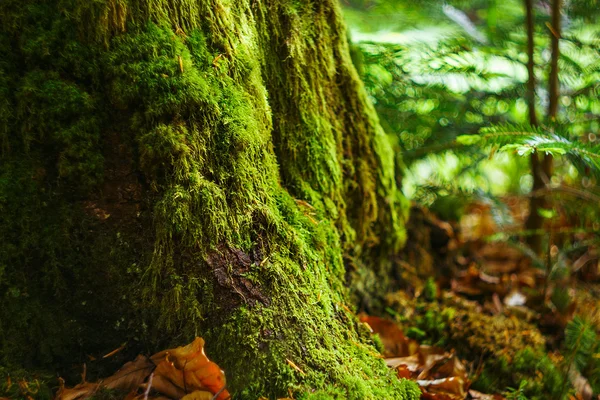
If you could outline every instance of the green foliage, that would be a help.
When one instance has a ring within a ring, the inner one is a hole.
[[[504,357],[488,362],[479,378],[474,383],[474,387],[480,390],[491,391],[502,391],[508,388],[507,398],[520,399],[541,400],[549,398],[560,400],[568,398],[562,391],[564,387],[571,387],[567,377],[563,373],[559,365],[552,361],[545,352],[527,346],[516,354],[511,361]],[[518,389],[510,389],[518,385]]]
[[[458,137],[457,142],[464,145],[471,145],[476,144],[482,146],[489,145],[498,146],[500,151],[514,151],[521,156],[525,156],[537,152],[558,156],[566,155],[582,175],[591,174],[596,177],[600,177],[600,145],[588,143],[577,140],[570,140],[567,134],[557,132],[558,126],[552,131],[543,127],[533,127],[529,125],[513,125],[507,124],[482,128],[479,135],[467,135]]]
[[[451,334],[450,325],[456,317],[457,312],[454,308],[450,307],[439,309],[435,307],[430,309],[424,304],[416,308],[418,312],[409,322],[406,331],[406,335],[411,338],[417,340],[421,343],[430,345],[443,346],[447,345]],[[430,298],[425,297],[426,301],[431,301],[437,297]],[[437,296],[437,287],[434,295]]]
[[[437,283],[436,283],[434,278],[433,277],[429,277],[425,283],[425,285],[423,289],[423,294],[424,298],[428,301],[432,301],[436,300],[438,292]]]
[[[575,316],[567,325],[565,329],[565,357],[568,361],[570,369],[572,363],[583,375],[588,377],[596,392],[598,388],[598,383],[600,380],[600,370],[598,369],[599,363],[597,360],[597,355],[600,349],[600,345],[595,328],[590,321],[579,316]]]
[[[55,152],[56,165],[59,176],[66,181],[72,180],[82,191],[88,190],[100,181],[103,169],[103,157],[94,149],[98,146],[101,122],[92,96],[74,83],[61,80],[59,73],[54,71],[42,71],[36,70],[27,74],[22,80],[16,98],[17,105],[17,118],[27,118],[29,124],[22,130],[24,147],[29,151]]]
[[[465,146],[454,140],[459,136],[461,141],[480,141],[477,134],[483,127],[520,126],[528,122],[527,105],[523,99],[527,77],[524,54],[526,45],[523,2],[513,0],[502,2],[471,2],[455,1],[443,6],[438,2],[422,1],[411,22],[400,26],[382,24],[379,10],[392,18],[395,9],[402,13],[416,4],[402,1],[382,1],[368,3],[372,8],[365,11],[366,5],[350,3],[348,13],[356,48],[360,55],[362,75],[386,131],[396,139],[396,151],[404,150],[403,158],[409,169],[402,173],[405,194],[429,206],[438,196],[435,192],[423,190],[423,186],[438,187],[458,186],[467,190],[478,188],[490,193],[525,192],[529,190],[527,163],[506,157],[490,161],[482,146]],[[525,155],[537,150],[555,154],[564,153],[580,172],[576,178],[565,163],[557,163],[557,174],[570,180],[586,176],[591,165],[593,173],[597,172],[596,140],[600,127],[595,117],[600,107],[597,96],[598,68],[598,27],[591,13],[585,16],[581,13],[583,2],[570,2],[565,12],[565,26],[562,33],[560,66],[561,92],[559,116],[546,130],[543,140],[518,139],[516,146],[506,147]],[[534,57],[538,87],[536,102],[538,109],[545,108],[545,93],[548,71],[545,57],[549,47],[548,10],[536,8]]]
[[[582,240],[585,234],[597,233],[599,194],[596,186],[600,173],[598,78],[600,78],[597,9],[591,1],[566,2],[562,13],[563,29],[560,40],[560,90],[558,115],[536,127],[528,126],[526,91],[527,71],[525,15],[523,1],[451,1],[444,4],[428,1],[413,2],[379,0],[371,2],[350,1],[347,12],[353,35],[356,62],[385,129],[394,141],[395,149],[409,169],[401,172],[405,191],[409,197],[432,208],[446,218],[459,219],[462,205],[476,199],[490,205],[499,229],[516,226],[498,196],[508,193],[528,193],[533,180],[528,165],[529,155],[548,154],[554,156],[555,174],[529,196],[549,198],[546,208],[535,210],[544,220],[544,239],[548,241],[548,255],[541,257],[519,245],[532,259],[535,266],[547,272],[547,288],[553,290],[551,300],[558,311],[566,315],[572,309],[573,301],[565,283],[572,271],[568,258],[594,250],[596,239]],[[514,398],[565,398],[571,389],[564,363],[560,358],[546,355],[544,346],[504,346],[521,351],[507,353],[473,339],[469,351],[476,347],[491,358],[476,385],[494,392],[518,386],[510,395]],[[538,111],[547,108],[548,98],[550,31],[550,7],[535,1],[534,41],[535,106]],[[405,330],[409,336],[429,343],[436,342],[437,335],[464,337],[465,332],[456,332],[451,321],[445,323],[435,305],[420,306]],[[463,331],[473,332],[499,344],[503,340],[479,326],[498,322],[482,317],[483,322],[471,316],[459,319]],[[393,23],[394,12],[414,13],[410,22]],[[429,281],[420,299],[433,300]],[[583,375],[591,382],[597,382],[596,374],[589,372]],[[543,233],[539,229],[518,233],[523,236]],[[561,241],[561,248],[556,256],[550,248]],[[594,356],[587,361],[599,365]],[[506,241],[510,234],[498,234]]]
[[[563,399],[565,395],[562,390],[566,387],[570,387],[570,383],[567,376],[565,376],[561,368],[554,362],[550,358],[547,354],[541,354],[531,349],[526,349],[516,355],[514,359],[514,366],[517,372],[529,377],[527,387],[526,394],[534,399],[541,399],[548,395],[552,398]],[[541,372],[541,377],[534,377],[538,370]]]
[[[527,385],[527,381],[523,379],[520,383],[518,388],[508,388],[506,393],[505,394],[506,399],[509,400],[529,400],[527,396],[523,393]]]

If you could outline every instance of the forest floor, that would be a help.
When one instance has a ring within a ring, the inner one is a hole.
[[[404,269],[400,278],[406,285],[398,291],[386,296],[386,317],[365,315],[361,317],[381,338],[387,363],[401,377],[417,380],[426,399],[592,399],[598,396],[600,376],[598,329],[600,325],[600,267],[597,248],[589,245],[594,237],[586,233],[575,233],[566,219],[557,218],[561,223],[546,227],[547,251],[538,257],[519,238],[527,211],[526,198],[506,198],[503,202],[512,216],[510,225],[500,225],[494,215],[495,209],[484,203],[474,203],[468,206],[460,220],[452,224],[439,219],[427,210],[413,208],[409,232],[409,242],[404,252]]]
[[[567,223],[551,227],[552,241],[547,254],[540,256],[533,254],[517,240],[509,240],[513,232],[522,230],[524,200],[514,198],[505,200],[515,220],[513,225],[500,227],[494,220],[493,208],[477,202],[468,206],[460,221],[450,223],[439,219],[426,209],[413,207],[409,224],[409,238],[405,250],[398,260],[397,291],[385,295],[385,308],[360,313],[359,318],[373,333],[382,357],[399,378],[415,380],[422,389],[422,399],[445,400],[472,399],[488,400],[511,399],[595,399],[600,385],[600,354],[596,334],[599,325],[600,271],[597,249],[586,245],[586,234],[568,238],[560,233],[570,231]],[[149,357],[140,356],[100,383],[87,383],[84,367],[81,384],[68,389],[62,381],[55,398],[61,400],[76,400],[86,398],[114,398],[113,390],[128,394],[128,400],[153,398],[194,400],[228,398],[223,371],[204,354],[202,338],[186,346],[164,351]],[[5,391],[29,399],[38,398],[39,383],[31,381],[11,381],[2,384]],[[122,349],[116,349],[104,356],[110,357]],[[290,362],[292,368],[301,369]]]

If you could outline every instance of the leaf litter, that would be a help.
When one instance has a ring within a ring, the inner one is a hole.
[[[415,340],[407,338],[401,328],[391,321],[380,317],[363,315],[359,319],[371,328],[372,332],[378,335],[384,346],[384,354],[386,365],[396,371],[398,378],[415,380],[422,390],[422,398],[433,400],[493,399],[501,400],[503,397],[496,395],[486,395],[470,390],[471,382],[468,377],[468,373],[464,364],[453,352],[447,352],[436,346],[421,345]]]
[[[200,400],[229,400],[230,395],[226,388],[226,381],[224,373],[217,364],[209,360],[204,351],[204,340],[198,336],[193,342],[188,345],[161,351],[149,357],[140,354],[134,361],[127,362],[123,367],[110,377],[94,383],[86,382],[84,373],[81,383],[72,388],[67,388],[62,379],[60,387],[54,400],[82,400],[90,397],[102,389],[117,390],[127,394],[126,400],[169,399]]]

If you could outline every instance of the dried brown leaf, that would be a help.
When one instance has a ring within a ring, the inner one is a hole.
[[[384,354],[387,357],[405,357],[416,353],[419,344],[415,341],[406,337],[398,326],[393,322],[379,317],[363,315],[360,318],[361,322],[367,323],[371,328],[373,332],[379,335],[385,349]]]
[[[96,383],[91,383],[85,382],[79,384],[72,388],[61,387],[56,395],[55,400],[80,400],[85,399],[89,397],[94,393],[100,389],[100,385]]]
[[[419,355],[415,354],[407,357],[401,357],[387,358],[385,361],[388,367],[395,368],[399,368],[397,367],[403,366],[411,372],[416,372],[422,365]]]
[[[224,389],[225,385],[225,377],[223,371],[219,368],[217,364],[209,360],[204,352],[204,339],[197,337],[193,342],[186,346],[160,352],[150,357],[157,365],[155,372],[155,379],[161,376],[183,390],[188,393],[198,390],[203,390],[207,389],[216,395],[216,400],[224,400],[230,397],[228,391]]]
[[[465,399],[470,384],[465,366],[454,354],[446,352],[439,347],[420,345],[415,341],[407,338],[399,327],[392,322],[381,318],[363,315],[360,319],[371,327],[373,332],[379,334],[384,345],[386,355],[392,354],[396,356],[386,358],[386,364],[390,367],[395,369],[399,378],[415,379],[423,391],[423,398],[435,400],[450,400]]]
[[[205,399],[227,400],[231,397],[225,387],[225,379],[224,374],[216,364],[208,359],[204,352],[204,339],[196,338],[191,344],[157,353],[150,358],[140,355],[133,361],[125,364],[121,369],[111,376],[97,383],[91,383],[83,382],[72,388],[65,388],[63,380],[55,400],[82,400],[91,396],[101,388],[114,389],[129,393],[127,399],[142,399],[146,397],[147,393],[151,390],[172,399],[200,400]],[[137,395],[140,389],[147,391],[143,395]],[[148,398],[159,399],[160,395]],[[152,375],[152,379],[147,378]]]
[[[450,377],[446,378],[442,378],[433,380],[417,380],[417,384],[423,389],[432,394],[439,394],[447,396],[449,399],[458,400],[462,400],[466,398],[465,382],[461,378],[455,377]]]
[[[109,389],[116,389],[127,392],[135,390],[143,383],[152,372],[154,370],[155,366],[147,356],[139,355],[134,361],[126,363],[123,367],[110,377],[100,382],[101,385]]]

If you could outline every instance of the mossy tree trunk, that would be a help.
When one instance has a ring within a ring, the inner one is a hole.
[[[149,350],[162,345],[181,345],[197,334],[207,339],[207,354],[226,370],[230,389],[242,397],[283,396],[291,390],[350,398],[408,398],[419,394],[412,384],[396,380],[376,356],[367,333],[348,308],[356,297],[366,298],[384,288],[394,255],[403,244],[406,207],[394,181],[394,156],[351,63],[342,19],[335,0],[252,0],[3,0],[0,4],[0,261],[0,363],[16,367],[57,369],[111,349],[127,340],[130,351]],[[296,364],[304,373],[292,368],[287,360]]]

